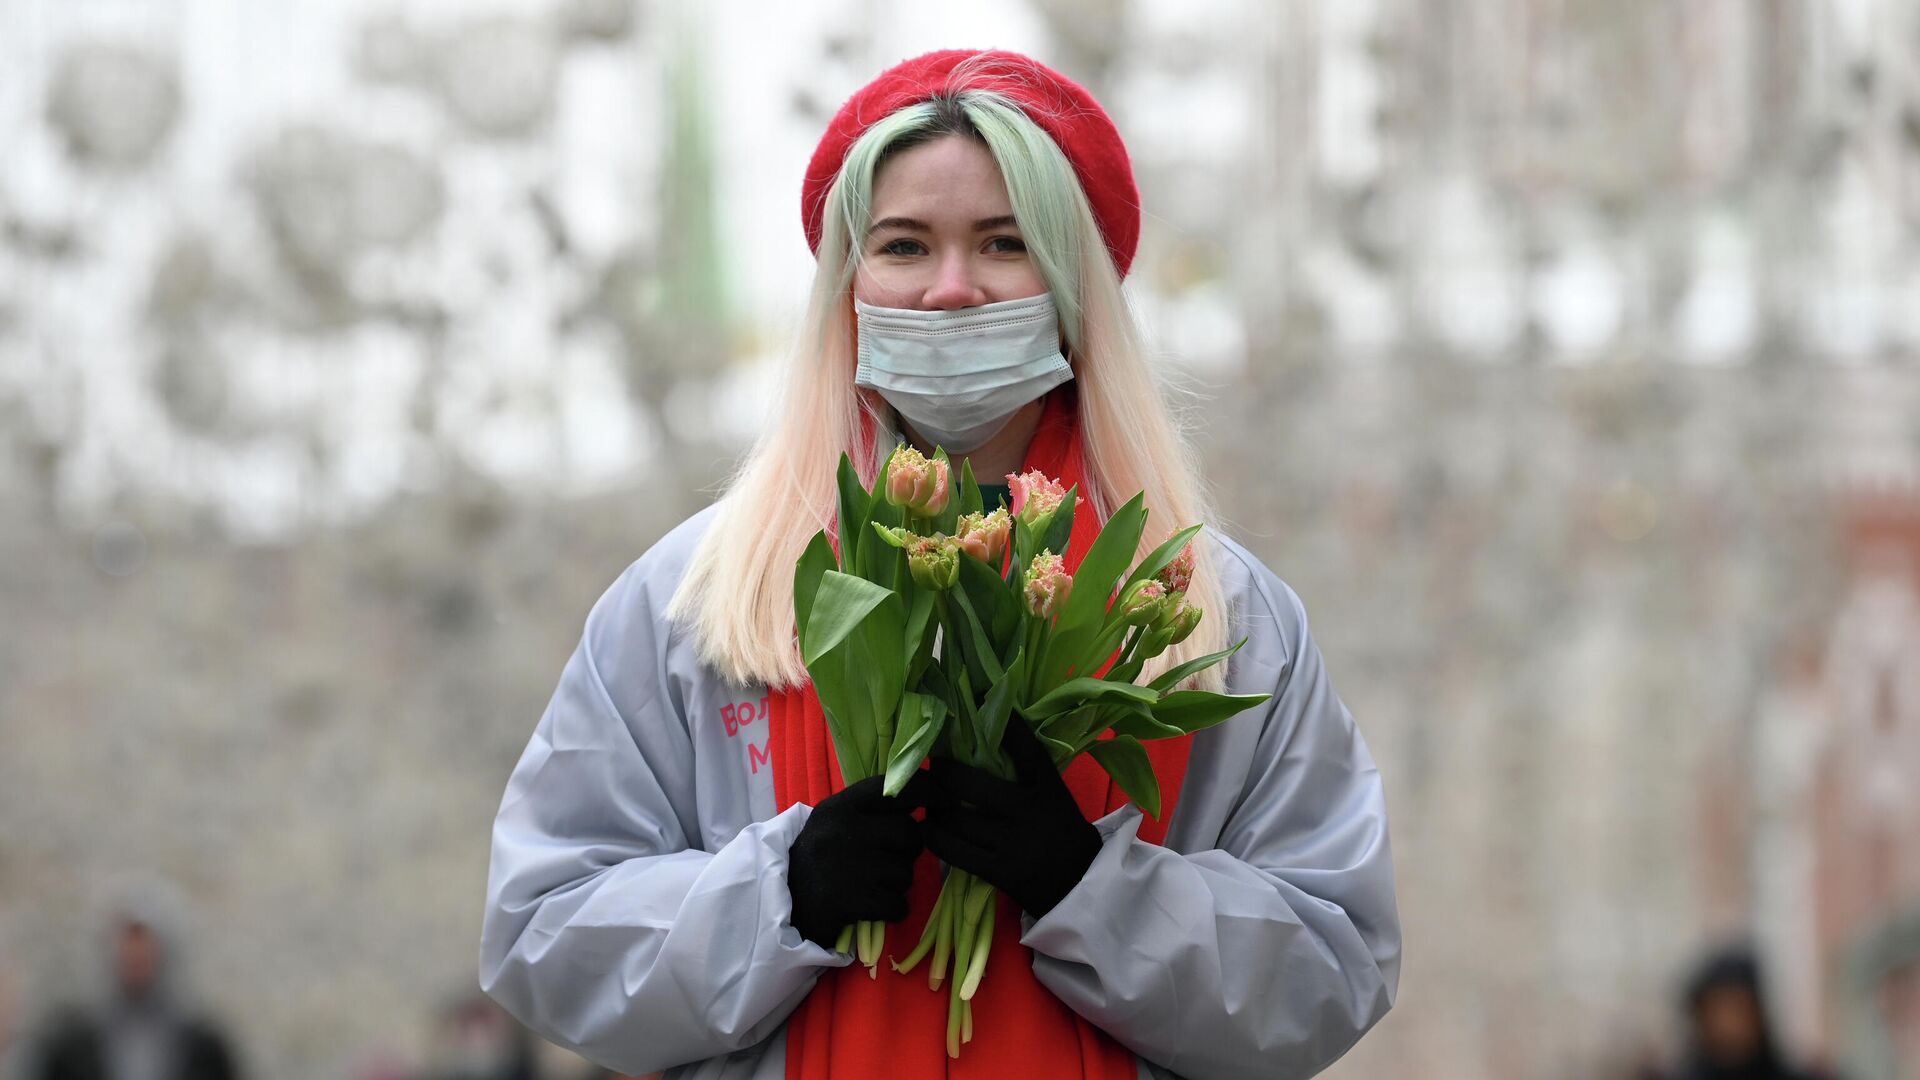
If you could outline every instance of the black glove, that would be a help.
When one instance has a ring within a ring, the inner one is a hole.
[[[791,923],[803,937],[830,948],[844,928],[859,920],[899,921],[906,917],[913,864],[923,847],[920,823],[910,817],[928,781],[917,773],[899,797],[883,795],[884,776],[873,776],[857,782],[817,803],[790,848],[788,885],[792,901]]]
[[[943,860],[996,886],[1036,919],[1045,915],[1080,882],[1102,846],[1100,832],[1083,816],[1049,754],[1019,716],[1013,716],[1008,722],[1001,746],[1014,763],[1017,779],[1011,782],[951,759],[934,758],[929,771],[934,782],[927,792],[927,813],[923,829],[926,846]]]

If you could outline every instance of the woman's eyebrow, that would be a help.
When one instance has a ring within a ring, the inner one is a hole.
[[[917,232],[931,232],[930,227],[925,223],[916,219],[894,216],[875,221],[869,228],[868,236],[885,229],[898,229]]]
[[[906,217],[892,216],[875,221],[869,228],[868,236],[885,229],[896,229],[912,232],[931,232],[932,228],[923,221]],[[1017,227],[1017,221],[1014,215],[1004,215],[977,220],[973,224],[973,230],[978,233],[999,228]]]

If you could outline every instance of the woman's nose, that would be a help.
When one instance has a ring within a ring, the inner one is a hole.
[[[929,310],[950,310],[981,305],[987,302],[986,291],[971,260],[964,253],[954,252],[942,257],[937,264],[935,278],[923,296],[923,302]]]

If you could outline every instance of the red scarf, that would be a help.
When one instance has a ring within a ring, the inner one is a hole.
[[[1021,911],[1001,895],[987,975],[973,1004],[976,1036],[953,1061],[945,1053],[948,990],[929,990],[923,966],[903,977],[883,962],[876,980],[859,965],[827,970],[788,1022],[786,1075],[791,1080],[880,1077],[920,1080],[947,1077],[1001,1080],[1014,1075],[1132,1080],[1136,1072],[1132,1053],[1071,1010],[1040,983],[1032,971],[1031,950],[1019,943]],[[783,810],[797,802],[813,804],[844,787],[816,693],[809,684],[770,695],[770,739],[777,807]],[[1069,388],[1050,395],[1023,465],[1085,489],[1076,402]],[[1161,818],[1142,818],[1139,836],[1161,844],[1187,769],[1190,737],[1146,743],[1164,798]],[[918,940],[940,888],[939,862],[929,851],[916,862],[908,919],[889,926],[885,957],[903,957]],[[1064,776],[1083,814],[1092,821],[1128,803],[1126,795],[1085,754],[1070,764]],[[1069,570],[1076,569],[1098,533],[1098,523],[1091,512],[1077,512],[1065,558]]]

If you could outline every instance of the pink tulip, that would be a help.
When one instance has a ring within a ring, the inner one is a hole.
[[[1024,526],[1032,528],[1044,517],[1049,517],[1061,504],[1066,493],[1064,487],[1056,480],[1037,470],[1031,470],[1025,473],[1007,475],[1012,504],[1012,513]]]
[[[955,537],[956,542],[960,550],[972,557],[984,562],[988,560],[988,548],[985,539],[964,533]]]
[[[894,506],[905,507],[912,503],[917,480],[916,471],[901,460],[903,454],[897,453],[890,465],[886,480],[886,500]]]
[[[924,485],[918,493],[921,497],[916,500],[917,512],[923,516],[933,517],[942,514],[948,506],[950,495],[950,482],[949,463],[944,459],[929,460]]]
[[[957,583],[959,565],[959,549],[953,538],[944,536],[924,537],[912,536],[906,545],[910,574],[919,587],[941,592],[951,588]]]
[[[961,517],[957,525],[956,539],[962,550],[991,566],[997,567],[1001,564],[1011,532],[1012,520],[1004,508],[998,508],[987,514],[974,513]]]
[[[1073,579],[1065,570],[1063,558],[1049,551],[1043,551],[1032,560],[1025,577],[1025,597],[1029,613],[1042,620],[1050,620],[1065,606],[1070,594]]]
[[[948,463],[943,459],[929,459],[911,446],[902,446],[892,455],[884,482],[884,494],[888,502],[913,514],[924,517],[939,516],[946,508],[950,499],[949,484],[950,475]]]
[[[1173,559],[1155,576],[1171,593],[1185,593],[1189,589],[1194,571],[1195,557],[1192,543],[1188,542]]]

